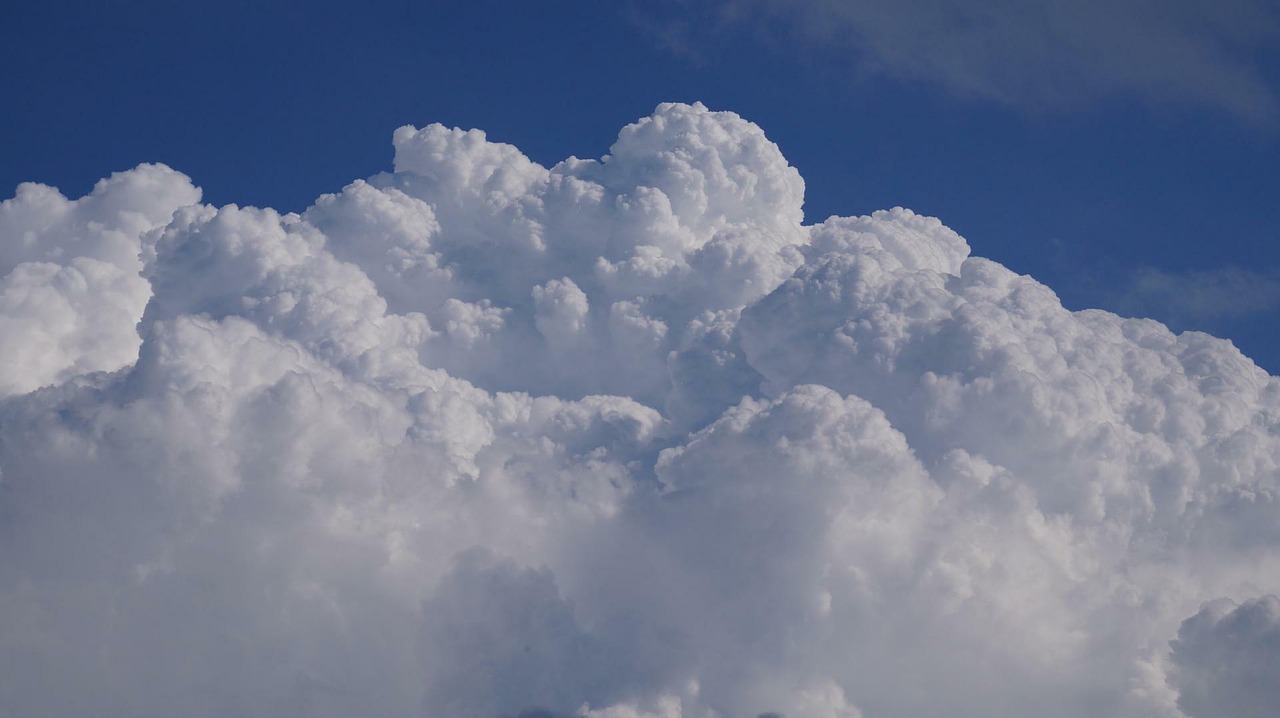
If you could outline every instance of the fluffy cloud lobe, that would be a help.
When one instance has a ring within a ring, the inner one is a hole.
[[[1096,311],[1067,312],[1048,288],[980,257],[940,221],[898,209],[804,225],[802,179],[754,124],[698,105],[666,105],[622,131],[607,156],[543,167],[481,133],[434,126],[396,130],[394,171],[355,182],[299,214],[203,204],[187,177],[155,165],[117,174],[79,201],[30,184],[0,208],[0,327],[0,713],[28,716],[571,716],[605,718],[964,716],[1224,716],[1274,713],[1275,599],[1280,590],[1280,384],[1223,340]]]

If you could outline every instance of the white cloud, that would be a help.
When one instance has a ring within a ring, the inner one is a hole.
[[[78,256],[108,263],[141,297],[110,334],[125,351],[110,356],[87,325],[113,288],[68,309],[65,367],[23,360],[0,411],[0,713],[19,715],[540,715],[621,718],[956,716],[1214,716],[1233,680],[1205,678],[1203,657],[1220,648],[1224,618],[1182,620],[1218,596],[1244,601],[1280,591],[1280,384],[1224,341],[1096,311],[1069,313],[1047,287],[979,257],[942,222],[901,209],[804,226],[802,179],[754,124],[698,106],[666,105],[623,131],[608,157],[541,167],[478,133],[433,127],[396,131],[396,171],[354,183],[300,215],[201,204],[185,177],[146,165],[73,203],[46,189],[26,187],[1,238],[10,286],[40,286],[41,261],[75,269]],[[44,301],[1,305],[6,352],[39,339]],[[1236,677],[1274,658],[1265,631],[1238,652]]]
[[[200,193],[185,176],[159,165],[142,165],[130,171],[118,173],[97,183],[90,195],[72,202],[51,187],[30,183],[20,184],[15,197],[0,204],[0,337],[0,397],[25,392],[92,371],[114,371],[135,361],[140,341],[134,329],[150,294],[147,284],[139,275],[143,238],[147,232],[168,222],[176,208],[199,201]]]

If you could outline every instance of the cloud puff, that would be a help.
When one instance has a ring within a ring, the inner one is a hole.
[[[70,267],[81,256],[109,264],[141,297],[111,330],[117,356],[96,347],[95,301],[71,306],[62,365],[12,364],[0,431],[0,713],[26,715],[566,716],[624,718],[1093,715],[1195,717],[1233,706],[1225,692],[1275,656],[1264,627],[1242,645],[1219,613],[1182,622],[1206,601],[1280,593],[1280,384],[1223,340],[1100,312],[1067,312],[1048,288],[980,257],[940,221],[900,209],[803,225],[803,181],[756,125],[700,105],[666,105],[622,131],[608,156],[542,167],[477,131],[403,128],[395,132],[395,171],[355,182],[300,214],[202,205],[185,177],[148,165],[112,179],[76,203],[31,185],[6,205],[7,281],[23,287],[35,261]],[[7,352],[41,339],[31,302],[2,306]],[[1241,656],[1225,679],[1206,668],[1220,649]]]
[[[0,346],[0,397],[25,392],[89,372],[114,371],[135,361],[140,341],[134,329],[151,292],[139,273],[143,237],[148,231],[167,224],[176,208],[199,201],[200,193],[185,176],[160,165],[143,165],[99,181],[90,195],[72,202],[53,188],[28,182],[19,186],[15,197],[0,203],[0,334],[7,338]]]

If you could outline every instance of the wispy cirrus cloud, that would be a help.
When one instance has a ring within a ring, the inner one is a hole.
[[[1251,269],[1235,266],[1228,266],[1203,270],[1173,271],[1152,267],[1144,267],[1136,271],[1116,289],[1111,292],[1107,302],[1108,307],[1122,314],[1157,318],[1175,328],[1204,328],[1216,322],[1232,320],[1280,310],[1280,269]]]
[[[848,54],[852,75],[879,75],[938,85],[956,94],[1038,109],[1078,106],[1109,97],[1135,96],[1149,100],[1217,107],[1255,124],[1272,123],[1280,114],[1275,48],[1280,40],[1280,8],[1264,0],[1051,0],[1044,2],[1001,0],[673,0],[637,13],[664,45],[693,52],[717,33],[749,31],[792,48],[821,47]]]

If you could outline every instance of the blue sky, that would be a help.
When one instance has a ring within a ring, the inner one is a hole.
[[[1102,307],[1227,336],[1273,374],[1280,370],[1280,201],[1280,41],[1276,12],[1261,2],[1171,3],[1167,18],[1143,0],[1046,4],[1044,15],[997,15],[998,4],[977,2],[961,13],[943,4],[902,3],[881,16],[820,0],[799,11],[780,1],[605,3],[556,0],[541,3],[411,2],[25,3],[10,9],[0,31],[3,156],[0,177],[6,196],[19,181],[44,181],[78,197],[98,178],[144,161],[168,163],[204,188],[206,201],[303,210],[318,195],[390,167],[392,129],[435,122],[482,129],[547,165],[572,154],[592,158],[605,154],[619,127],[671,99],[732,110],[761,125],[806,179],[808,221],[901,205],[938,217],[969,239],[975,251],[1046,282],[1073,308]]]

